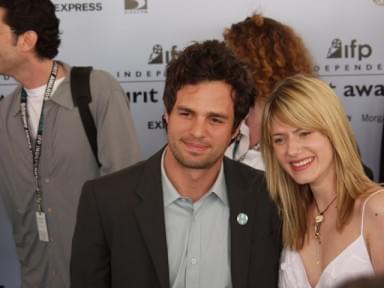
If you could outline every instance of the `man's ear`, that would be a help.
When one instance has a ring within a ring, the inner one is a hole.
[[[166,112],[164,112],[163,116],[163,120],[167,123],[165,124],[168,124],[168,113]]]
[[[38,38],[38,36],[36,32],[31,30],[29,30],[18,36],[17,43],[18,46],[24,51],[29,51],[34,50],[37,44]]]

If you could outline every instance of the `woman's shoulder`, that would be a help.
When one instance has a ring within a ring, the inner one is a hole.
[[[356,219],[360,219],[362,227],[361,228],[366,232],[373,229],[378,229],[379,227],[384,225],[384,188],[378,185],[374,185],[373,187],[369,188],[366,192],[362,193],[359,197],[355,199],[354,210],[354,214]]]
[[[380,212],[384,214],[384,187],[379,186],[377,185],[369,190],[369,191],[360,197],[359,197],[365,210],[364,212],[369,218],[369,215],[374,215]]]
[[[356,200],[361,203],[360,208],[361,213],[363,218],[364,227],[363,228],[369,241],[370,236],[376,235],[379,230],[381,234],[384,229],[384,188],[377,185],[365,193],[360,197]]]
[[[383,235],[384,227],[384,190],[382,187],[378,187],[378,188],[374,190],[366,197],[365,202],[364,216],[365,230],[367,244],[372,263],[375,271],[379,271],[384,273],[384,258],[381,256],[384,255],[384,233]]]

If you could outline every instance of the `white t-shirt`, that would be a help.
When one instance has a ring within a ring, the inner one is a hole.
[[[225,153],[225,156],[259,170],[265,171],[265,168],[261,153],[259,144],[258,144],[251,148],[249,148],[249,144],[250,134],[249,128],[243,120],[240,125],[240,136],[239,134],[240,139],[233,142],[227,149]],[[237,143],[236,145],[236,141],[240,141]],[[235,148],[235,154],[233,152]]]
[[[28,118],[29,125],[31,136],[34,140],[36,138],[38,125],[39,123],[44,95],[47,84],[31,89],[25,89],[28,96],[27,106]],[[58,87],[63,81],[65,77],[61,77],[55,81],[52,91],[51,97]]]

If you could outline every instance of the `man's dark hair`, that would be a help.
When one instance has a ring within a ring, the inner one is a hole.
[[[176,59],[174,59],[168,64],[166,72],[166,79],[163,99],[168,115],[172,110],[176,101],[176,93],[184,86],[198,84],[205,81],[223,81],[231,86],[233,90],[232,96],[234,104],[234,123],[233,128],[236,129],[247,114],[251,106],[253,106],[257,93],[254,82],[249,72],[246,67],[233,53],[224,43],[216,40],[210,40],[199,43],[195,43],[189,46],[180,53]]]
[[[49,0],[0,0],[0,7],[4,8],[6,11],[4,22],[9,25],[13,32],[18,36],[27,31],[33,31],[38,35],[38,39],[36,47],[36,52],[39,57],[53,59],[58,53],[58,48],[60,44],[59,29],[59,20],[55,14],[55,5]]]

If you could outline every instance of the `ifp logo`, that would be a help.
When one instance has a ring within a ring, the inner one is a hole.
[[[343,43],[343,41],[337,38],[332,40],[330,48],[328,49],[327,58],[330,59],[342,59],[340,58],[352,59],[356,58],[360,61],[365,58],[371,57],[372,53],[372,47],[368,44],[360,44],[356,39],[352,39],[349,43]]]
[[[170,49],[168,50],[163,49],[163,46],[159,44],[155,44],[152,48],[152,51],[149,56],[148,64],[165,64],[176,58],[179,52],[176,45],[172,45]]]

